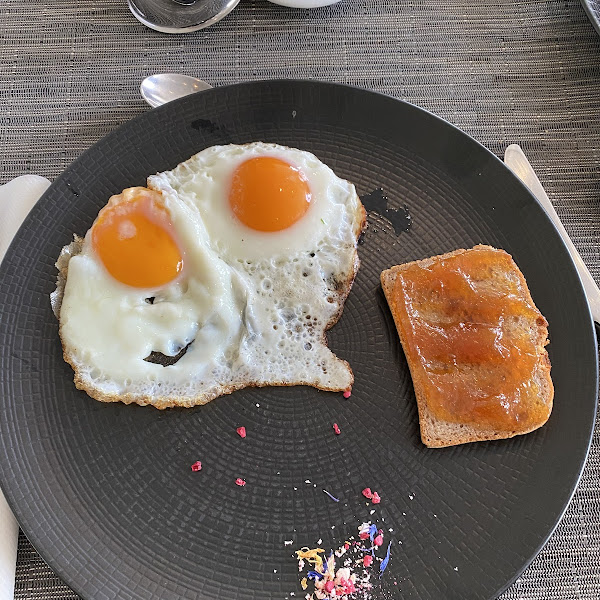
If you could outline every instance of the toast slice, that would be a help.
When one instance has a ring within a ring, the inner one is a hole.
[[[547,321],[535,306],[523,275],[509,254],[492,246],[479,245],[467,250],[461,249],[445,254],[392,267],[381,273],[381,284],[396,325],[411,373],[417,402],[422,442],[428,447],[437,448],[472,442],[508,438],[533,431],[547,422],[552,409],[554,390],[550,374],[550,362],[545,347],[548,342]]]

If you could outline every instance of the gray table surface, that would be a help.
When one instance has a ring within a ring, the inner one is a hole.
[[[190,34],[166,35],[146,29],[130,15],[125,0],[56,0],[52,2],[5,0],[0,5],[0,184],[24,173],[34,173],[53,179],[84,150],[124,122],[148,110],[138,93],[141,78],[155,72],[178,72],[197,75],[218,86],[245,80],[277,78],[309,78],[345,83],[380,91],[424,107],[458,126],[501,157],[507,144],[519,142],[529,157],[567,229],[597,282],[600,276],[600,38],[578,0],[437,0],[344,0],[332,6],[308,11],[280,7],[263,0],[243,0],[227,18],[206,30]],[[588,463],[577,491],[561,523],[542,552],[503,596],[502,600],[590,600],[600,598],[600,429],[597,425]],[[15,600],[76,599],[76,595],[58,580],[21,533],[19,544]]]

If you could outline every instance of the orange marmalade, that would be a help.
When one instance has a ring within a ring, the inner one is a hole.
[[[440,420],[506,432],[524,430],[546,419],[551,408],[538,400],[540,390],[535,376],[546,335],[540,340],[540,326],[545,331],[546,321],[533,303],[525,282],[509,254],[489,247],[481,246],[466,252],[428,263],[419,263],[398,271],[393,292],[394,309],[399,317],[396,322],[414,378],[422,382],[429,410]]]

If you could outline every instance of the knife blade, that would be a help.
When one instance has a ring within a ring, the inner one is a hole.
[[[529,189],[551,219],[564,242],[576,267],[583,285],[593,319],[596,323],[600,324],[600,290],[577,250],[568,235],[561,221],[531,165],[519,145],[511,144],[505,150],[504,162],[513,172]]]

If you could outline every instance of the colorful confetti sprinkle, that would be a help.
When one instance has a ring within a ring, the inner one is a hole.
[[[246,428],[243,426],[242,426],[236,429],[237,434],[242,438],[246,438]]]
[[[344,390],[343,397],[347,399],[351,396],[351,390],[349,389],[345,391]]]
[[[373,543],[375,535],[376,534],[378,533],[378,530],[376,525],[374,524],[370,524],[368,531],[369,533],[369,537],[372,543]]]
[[[334,423],[333,425],[333,429],[336,435],[340,435],[341,431],[337,423]]]
[[[390,559],[391,545],[391,540],[388,545],[388,547],[387,552],[385,557],[380,564],[380,578],[383,573],[387,567]]]
[[[241,478],[237,478],[235,482],[236,484],[237,485],[242,487],[246,485],[246,481],[245,480]]]
[[[335,497],[329,492],[327,490],[323,489],[322,491],[333,500],[336,502],[339,502],[339,499]]]
[[[390,559],[391,543],[389,543],[385,557],[377,556],[376,551],[380,546],[375,541],[383,543],[383,534],[376,524],[367,521],[358,527],[359,536],[361,540],[371,539],[371,546],[367,547],[352,537],[325,558],[325,549],[304,547],[296,552],[299,567],[301,588],[307,592],[304,600],[351,600],[358,593],[363,600],[369,598],[368,593],[372,588],[371,577],[379,572],[380,578],[387,567]],[[303,573],[306,561],[310,566],[307,572]]]
[[[200,471],[202,468],[202,463],[199,461],[197,461],[191,465],[191,470],[195,472]]]
[[[323,572],[323,557],[319,555],[325,552],[325,550],[320,548],[312,549],[304,547],[299,550],[295,552],[299,560],[307,561],[310,565],[315,565],[316,569],[315,573],[319,574]],[[309,571],[309,577],[310,579],[310,574],[314,571]]]

